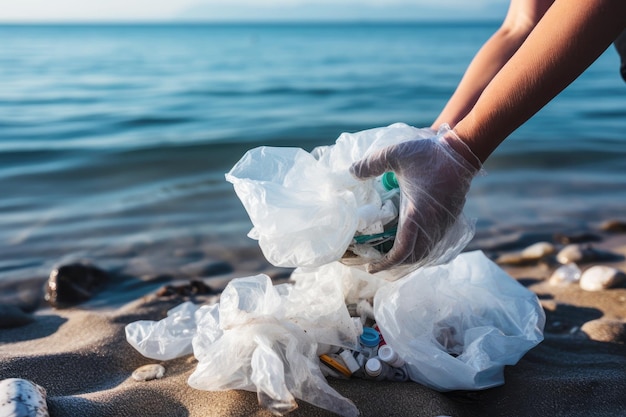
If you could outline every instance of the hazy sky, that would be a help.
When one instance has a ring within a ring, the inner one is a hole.
[[[505,0],[331,0],[122,0],[0,0],[0,22],[85,21],[145,21],[178,20],[281,20],[386,19],[390,20],[399,19],[492,19],[502,17],[509,3]]]

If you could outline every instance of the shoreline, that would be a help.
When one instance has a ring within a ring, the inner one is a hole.
[[[182,286],[195,277],[191,267],[177,276],[168,275],[139,278],[127,281],[117,280],[91,300],[68,309],[40,308],[32,314],[33,322],[18,327],[4,328],[0,331],[0,378],[28,378],[46,389],[48,406],[52,416],[118,416],[129,415],[198,416],[271,416],[269,412],[258,407],[256,393],[241,391],[209,392],[192,389],[186,382],[197,363],[192,356],[166,361],[156,361],[143,357],[125,341],[124,325],[139,320],[160,320],[166,311],[188,300],[200,303],[215,301],[226,284],[232,278],[267,273],[275,283],[288,281],[290,269],[269,267],[256,247],[238,252],[215,249],[211,260],[197,260],[195,274],[212,289],[206,294],[157,296],[163,285]],[[505,385],[481,391],[458,391],[441,393],[412,382],[380,382],[357,379],[343,380],[329,379],[330,385],[357,405],[363,416],[400,415],[423,416],[514,416],[554,415],[571,416],[614,416],[626,411],[626,399],[622,387],[626,386],[626,285],[591,293],[575,285],[554,286],[547,283],[556,265],[548,261],[515,266],[500,265],[506,272],[537,295],[546,313],[545,340],[527,353],[516,365],[505,367]],[[580,264],[583,271],[596,264],[608,265],[626,272],[626,233],[593,232],[603,239],[589,243],[599,249],[620,255],[621,259]],[[133,380],[131,374],[138,366],[160,362],[166,369],[163,379],[141,382]],[[528,242],[513,244],[485,246],[485,253],[492,257],[521,250]],[[289,416],[330,416],[334,414],[298,400],[299,408]],[[199,276],[213,271],[213,276]]]

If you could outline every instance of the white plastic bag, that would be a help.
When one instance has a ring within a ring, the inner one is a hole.
[[[168,311],[167,317],[157,322],[145,320],[131,323],[125,327],[127,341],[137,350],[147,357],[159,360],[169,360],[192,353],[192,340],[195,335],[195,315],[199,307],[190,302],[186,302]]]
[[[329,386],[320,369],[318,354],[318,345],[340,346],[356,350],[358,333],[344,303],[342,282],[331,275],[318,276],[316,281],[274,286],[266,274],[232,280],[223,291],[219,304],[198,307],[190,303],[185,303],[170,311],[167,317],[159,322],[139,321],[126,326],[127,341],[145,356],[157,359],[170,359],[192,352],[198,360],[198,366],[188,380],[189,385],[197,389],[215,391],[234,389],[256,391],[261,405],[276,414],[283,414],[297,408],[295,397],[344,416],[358,416],[358,411],[354,404]]]
[[[437,134],[430,128],[419,129],[400,123],[354,133],[342,133],[334,145],[315,148],[311,153],[299,148],[260,147],[248,151],[226,176],[227,181],[232,183],[254,226],[248,236],[258,240],[263,253],[269,262],[276,266],[289,267],[316,267],[340,260],[353,264],[364,264],[382,256],[381,251],[375,250],[369,245],[354,240],[355,235],[376,236],[384,232],[383,239],[393,238],[393,221],[397,219],[398,201],[392,205],[393,196],[387,196],[377,185],[377,179],[359,180],[353,177],[349,171],[350,166],[370,153],[394,144],[410,140],[431,138]],[[454,228],[455,237],[444,241],[446,259],[434,259],[435,263],[449,260],[461,251],[473,235],[473,224],[462,216]],[[351,257],[342,259],[349,248]]]
[[[381,287],[376,294],[374,301],[374,312],[377,323],[387,343],[406,361],[411,379],[439,391],[445,391],[461,389],[473,390],[493,387],[504,383],[503,372],[504,366],[514,364],[530,349],[543,340],[543,329],[545,322],[545,314],[535,294],[525,288],[479,251],[459,255],[449,264],[422,268],[398,280]]]

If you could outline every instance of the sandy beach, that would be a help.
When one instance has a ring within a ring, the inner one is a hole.
[[[188,387],[187,380],[198,362],[191,356],[160,362],[166,369],[164,378],[141,382],[132,379],[131,373],[142,365],[159,362],[144,357],[127,343],[124,332],[126,324],[139,320],[158,320],[164,317],[167,310],[189,300],[199,303],[217,302],[220,291],[230,279],[265,272],[276,282],[286,282],[291,270],[272,267],[266,263],[257,249],[238,252],[215,251],[211,265],[218,265],[213,276],[195,276],[210,285],[210,293],[197,295],[166,294],[163,285],[180,286],[189,283],[189,274],[154,277],[141,279],[117,278],[91,300],[70,308],[54,309],[44,304],[32,313],[30,323],[0,330],[0,379],[23,378],[33,381],[46,389],[50,416],[268,416],[272,414],[258,406],[256,393],[243,391],[205,392]],[[555,267],[554,263],[540,262],[518,266],[502,266],[508,273],[538,295],[547,317],[544,341],[525,355],[517,365],[505,367],[505,385],[481,391],[457,391],[441,393],[412,382],[379,382],[353,378],[348,380],[329,379],[330,385],[355,403],[363,416],[626,416],[626,398],[623,389],[626,385],[626,291],[625,285],[600,291],[585,291],[576,284],[554,286],[547,282]],[[622,256],[614,260],[581,264],[583,271],[591,265],[604,264],[626,271],[626,234],[592,231],[603,239],[592,246]],[[298,400],[299,407],[291,416],[329,416],[334,414]],[[493,259],[498,256],[498,247],[484,248]],[[508,247],[506,253],[518,250]]]

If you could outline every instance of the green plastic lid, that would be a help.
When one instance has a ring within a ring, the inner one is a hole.
[[[381,177],[381,182],[384,188],[389,191],[396,188],[400,188],[396,177],[394,172],[385,172]]]

